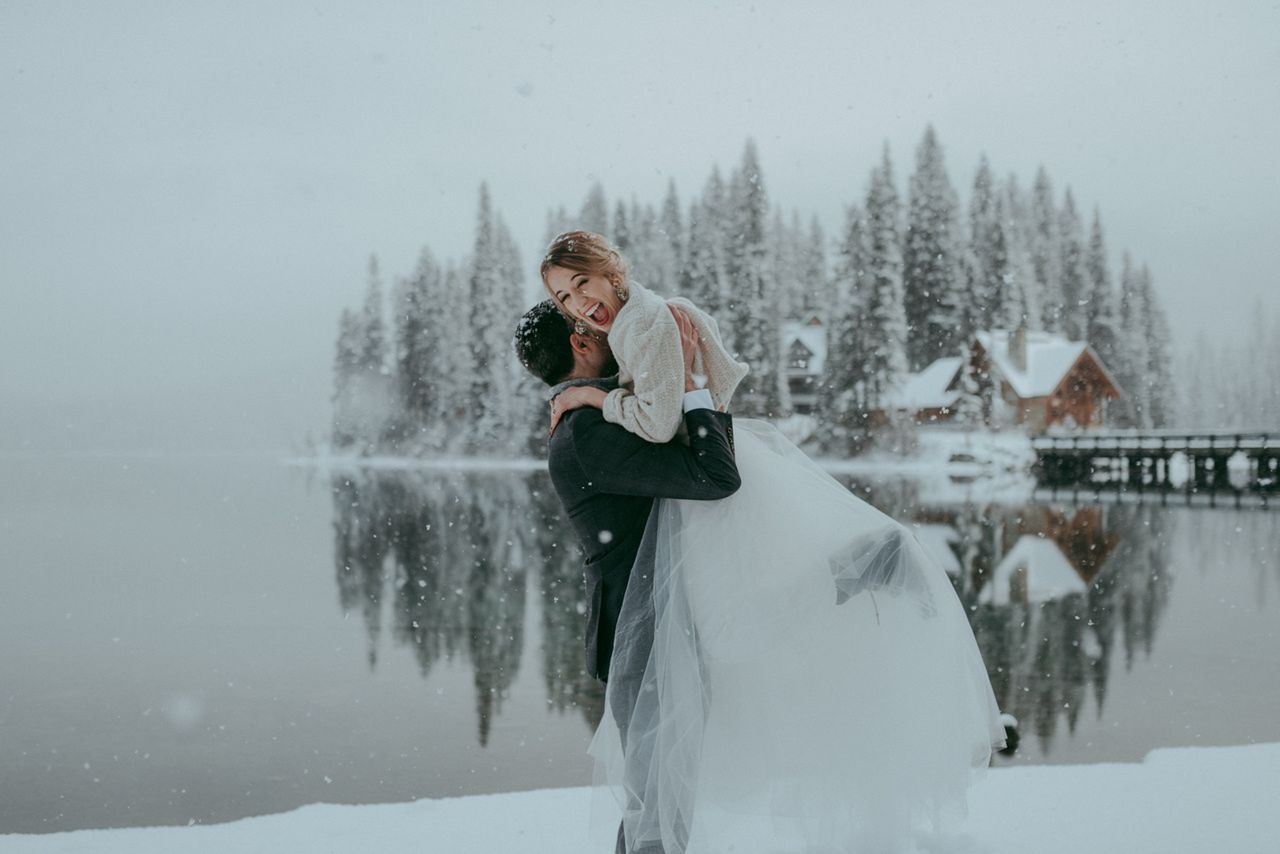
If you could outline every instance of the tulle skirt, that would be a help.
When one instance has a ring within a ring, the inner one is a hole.
[[[675,852],[909,851],[920,834],[936,833],[946,815],[963,810],[965,790],[1005,737],[996,703],[976,642],[950,581],[907,528],[847,491],[766,422],[739,419],[734,422],[736,455],[743,486],[725,501],[659,501],[649,522],[654,571],[633,573],[618,624],[604,717],[591,742],[597,785],[609,789],[621,806],[627,849]]]

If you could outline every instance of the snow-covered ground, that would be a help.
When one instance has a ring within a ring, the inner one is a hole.
[[[1273,854],[1280,849],[1280,811],[1275,808],[1280,789],[1280,743],[1237,747],[1183,748],[1154,750],[1142,763],[1015,767],[993,770],[973,788],[969,818],[942,837],[921,840],[920,850],[929,854],[1109,854],[1198,854],[1213,851],[1228,854]],[[0,836],[0,850],[8,854],[166,854],[212,854],[261,852],[265,854],[363,852],[433,854],[494,854],[498,852],[602,854],[612,851],[612,839],[591,839],[587,830],[592,798],[589,788],[568,788],[369,806],[310,805],[287,813],[207,826],[80,831],[56,834]]]
[[[964,430],[947,427],[921,427],[915,432],[917,445],[912,452],[905,454],[881,450],[872,450],[851,460],[839,461],[823,460],[823,466],[851,473],[884,471],[888,473],[936,472],[943,470],[954,475],[1004,473],[1025,473],[1036,460],[1028,435],[1015,429],[997,432],[983,430]]]

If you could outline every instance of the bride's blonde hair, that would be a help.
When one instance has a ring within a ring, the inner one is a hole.
[[[601,235],[590,231],[577,230],[562,233],[553,239],[541,263],[540,274],[545,286],[547,282],[547,275],[551,268],[558,267],[578,272],[604,275],[617,287],[625,287],[629,270],[628,264],[619,251]]]

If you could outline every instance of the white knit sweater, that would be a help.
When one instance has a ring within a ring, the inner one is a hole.
[[[603,408],[604,418],[651,442],[667,442],[676,435],[682,423],[682,404],[684,392],[684,365],[678,325],[668,307],[668,302],[686,313],[699,332],[700,344],[694,360],[693,372],[706,377],[708,388],[717,407],[726,407],[738,385],[750,370],[747,364],[734,359],[724,348],[715,319],[685,298],[664,299],[659,295],[631,281],[628,300],[619,311],[608,334],[609,343],[619,367],[619,387],[606,395]]]

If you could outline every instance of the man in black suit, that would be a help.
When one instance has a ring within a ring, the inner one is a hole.
[[[612,661],[615,629],[627,589],[646,597],[651,589],[654,557],[653,526],[649,525],[656,498],[715,500],[733,495],[740,483],[733,452],[731,416],[713,409],[710,394],[703,388],[686,393],[684,405],[689,442],[651,443],[606,420],[599,408],[583,407],[564,414],[549,441],[549,469],[553,484],[587,554],[585,571],[590,599],[585,643],[588,673],[603,682],[613,678],[611,709],[625,748],[628,719],[648,656],[648,648],[632,649],[623,661]],[[550,398],[575,385],[590,385],[606,390],[616,387],[616,365],[606,344],[590,334],[578,334],[549,299],[525,313],[515,336],[516,352],[527,369],[551,387]],[[680,316],[686,369],[686,388],[690,388],[694,339],[691,325]],[[617,851],[624,854],[625,847],[620,827]],[[647,627],[652,642],[652,623]]]

